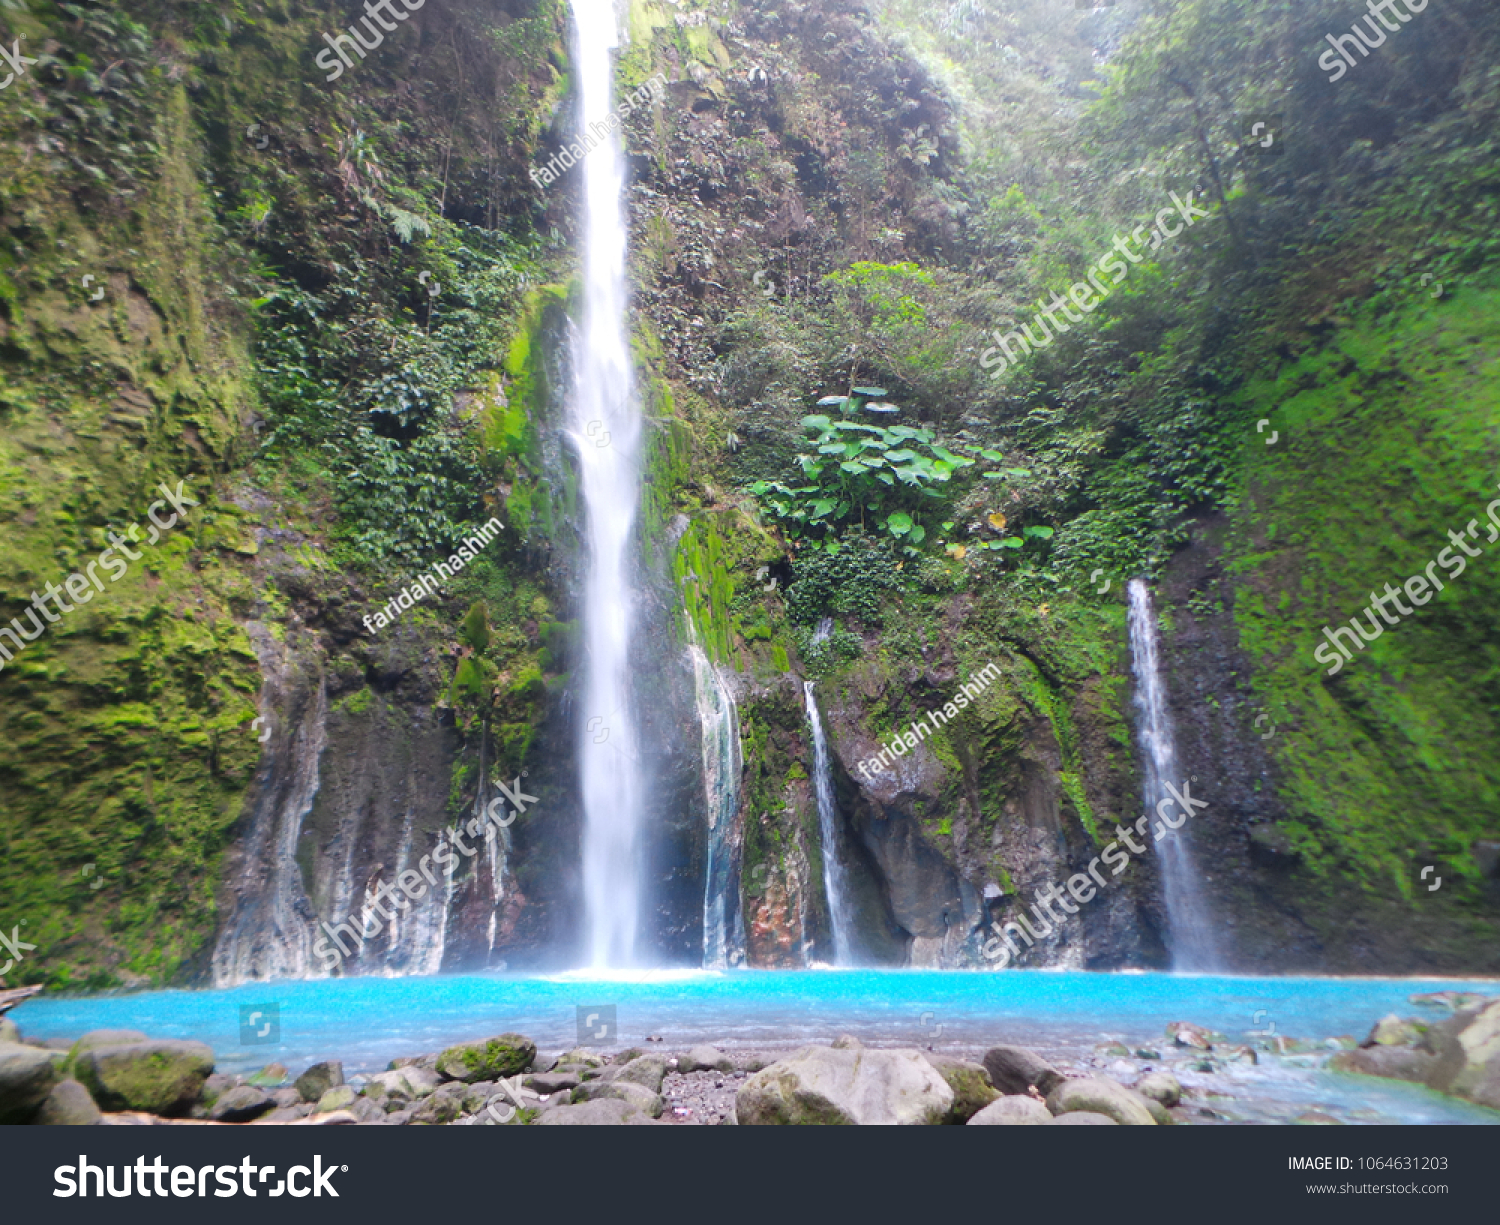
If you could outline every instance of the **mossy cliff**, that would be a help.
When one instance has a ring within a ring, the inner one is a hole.
[[[738,698],[744,766],[735,849],[751,964],[800,965],[832,955],[804,685],[812,680],[831,745],[840,834],[864,956],[889,964],[982,965],[987,935],[1090,862],[1140,810],[1124,588],[1138,574],[1154,584],[1181,759],[1208,807],[1190,827],[1230,964],[1250,970],[1500,970],[1494,588],[1486,507],[1500,495],[1495,433],[1497,84],[1480,69],[1500,38],[1480,0],[1457,0],[1406,31],[1400,54],[1329,92],[1278,50],[1317,41],[1316,18],[1264,0],[1187,0],[1160,13],[1060,14],[1050,0],[933,13],[907,2],[630,3],[620,87],[664,76],[667,94],[629,117],[632,340],[647,429],[641,510],[637,738],[650,779],[650,941],[665,960],[693,965],[702,953],[706,814],[688,643],[698,643]],[[331,82],[313,60],[353,18],[344,6],[273,1],[232,11],[149,0],[125,7],[45,3],[4,17],[36,64],[0,94],[0,620],[89,563],[179,481],[196,504],[118,580],[27,644],[0,671],[0,928],[37,945],[9,978],[90,987],[322,971],[312,940],[519,778],[536,800],[391,942],[382,935],[340,970],[531,967],[575,960],[580,893],[574,740],[593,713],[576,709],[580,508],[564,411],[579,202],[577,170],[545,188],[528,174],[562,144],[572,119],[566,9],[556,0],[428,3]],[[1018,961],[1100,967],[1165,964],[1168,930],[1150,855]],[[994,335],[1028,322],[1175,192],[1194,195],[1209,215],[1126,268],[1127,279],[1056,342],[996,369]],[[1482,556],[1330,677],[1313,650],[1385,585],[1420,573],[1472,519]],[[1276,159],[1240,147],[1237,115],[1267,109],[1273,76],[1302,128]],[[860,765],[993,664],[979,698],[891,767]],[[498,534],[409,609],[387,604],[493,520]],[[1420,108],[1386,74],[1408,70],[1433,86]]]

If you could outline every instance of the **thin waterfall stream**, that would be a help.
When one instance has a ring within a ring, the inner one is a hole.
[[[1158,803],[1170,797],[1165,787],[1170,783],[1180,788],[1184,780],[1177,761],[1174,732],[1159,662],[1159,635],[1150,592],[1143,580],[1135,579],[1128,582],[1129,628],[1139,736],[1144,753],[1146,814],[1154,821]],[[1219,967],[1220,959],[1209,910],[1202,893],[1199,873],[1191,850],[1189,829],[1184,816],[1177,814],[1184,827],[1171,830],[1154,845],[1158,854],[1170,934],[1170,950],[1174,970],[1211,970]]]
[[[703,967],[722,968],[742,964],[745,956],[744,917],[737,898],[740,844],[737,822],[742,764],[737,707],[721,676],[701,648],[694,644],[689,649],[695,677],[695,697],[702,738],[703,775],[708,827],[704,906]]]
[[[578,453],[587,560],[581,605],[585,661],[577,744],[583,808],[583,877],[586,959],[593,968],[635,965],[641,902],[642,786],[635,743],[629,679],[635,598],[631,580],[630,546],[639,500],[641,414],[635,395],[625,333],[627,228],[623,208],[625,165],[622,141],[607,121],[613,101],[613,52],[619,42],[613,0],[572,0],[576,41],[580,131],[605,134],[582,160],[584,215],[582,322],[574,334],[573,361],[575,376],[571,432]]]
[[[824,880],[829,910],[830,925],[835,947],[835,965],[846,966],[852,964],[850,937],[852,920],[849,908],[846,872],[839,858],[836,823],[837,812],[826,736],[814,694],[814,681],[804,681],[806,709],[813,739],[815,766],[814,782],[818,809]]]

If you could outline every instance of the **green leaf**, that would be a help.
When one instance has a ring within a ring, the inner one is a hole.
[[[951,532],[955,526],[955,521],[947,521],[942,523],[941,527],[944,532]]]
[[[831,499],[819,499],[813,503],[813,518],[820,519],[825,517],[834,511],[836,507],[835,501]]]
[[[1004,474],[999,472],[986,472],[982,474],[983,479],[992,480],[1000,480],[1004,479]]]
[[[1031,476],[1031,471],[1027,469],[1014,468],[1005,469],[1006,474],[1016,477],[1022,478]]]
[[[1023,535],[1041,539],[1050,539],[1054,534],[1054,529],[1047,526],[1029,526],[1023,529]]]
[[[869,397],[880,397],[888,394],[885,389],[876,387],[860,386],[851,389],[854,394]]]
[[[842,396],[829,396],[821,398],[817,402],[817,406],[822,407],[844,404],[848,397]]]
[[[1023,547],[1023,540],[1018,537],[1010,536],[998,542],[1001,547],[1014,549]]]
[[[893,535],[902,536],[912,531],[914,525],[912,517],[904,511],[898,511],[891,514],[886,521],[888,529]]]
[[[867,471],[865,465],[856,461],[844,460],[839,465],[840,469],[845,472],[855,474],[860,474]]]
[[[913,544],[920,544],[925,538],[926,530],[921,524],[914,524],[911,530],[910,539]]]
[[[917,453],[911,449],[903,448],[886,451],[886,458],[893,462],[904,462],[917,458]]]
[[[989,449],[980,449],[979,453],[984,459],[998,463],[1003,462],[1004,458],[1003,453]]]
[[[808,415],[803,417],[801,423],[804,428],[809,429],[828,429],[832,423],[830,418],[825,415]]]

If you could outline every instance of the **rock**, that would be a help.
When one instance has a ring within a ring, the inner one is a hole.
[[[1133,1053],[1137,1059],[1161,1061],[1162,1055],[1160,1051],[1152,1048],[1137,1048]]]
[[[994,1102],[1001,1096],[991,1083],[987,1073],[981,1065],[947,1057],[926,1055],[927,1062],[932,1065],[953,1092],[955,1102],[943,1122],[953,1125],[964,1125],[977,1113]]]
[[[1107,1057],[1127,1057],[1131,1054],[1130,1049],[1123,1044],[1118,1042],[1109,1043],[1096,1045],[1095,1050],[1096,1054]]]
[[[505,1033],[489,1039],[450,1047],[439,1055],[436,1065],[437,1072],[450,1079],[467,1082],[501,1079],[528,1070],[536,1054],[536,1044],[519,1034]]]
[[[1342,1121],[1323,1112],[1315,1111],[1308,1111],[1296,1117],[1293,1121],[1293,1125],[1344,1125]]]
[[[285,1108],[300,1104],[302,1100],[300,1093],[293,1087],[287,1086],[272,1090],[270,1096],[278,1107]]]
[[[306,1103],[301,1103],[295,1106],[280,1108],[262,1117],[260,1122],[269,1123],[293,1123],[311,1113],[311,1105]]]
[[[683,1073],[689,1073],[697,1071],[713,1071],[728,1072],[734,1070],[734,1062],[727,1056],[712,1046],[700,1045],[692,1049],[679,1063],[678,1070]]]
[[[269,1089],[280,1086],[285,1083],[289,1074],[287,1069],[283,1064],[273,1062],[245,1078],[247,1083],[253,1086]]]
[[[639,1125],[652,1123],[652,1119],[625,1101],[615,1098],[602,1098],[575,1105],[562,1106],[542,1112],[535,1120],[535,1125]]]
[[[844,1034],[836,1038],[832,1044],[832,1048],[838,1050],[856,1050],[863,1049],[863,1045],[861,1041],[852,1035]]]
[[[326,1091],[319,1099],[315,1108],[316,1113],[329,1113],[350,1108],[356,1099],[357,1095],[353,1087],[347,1084],[339,1084]]]
[[[1045,1105],[1033,1098],[1023,1095],[1001,1096],[968,1119],[968,1125],[1035,1125],[1051,1123],[1054,1118]]]
[[[953,1108],[954,1092],[920,1052],[909,1050],[872,1050],[847,1046],[843,1048],[809,1047],[798,1051],[750,1077],[736,1093],[736,1117],[739,1125],[786,1124],[880,1124],[925,1125],[940,1123]]]
[[[102,1029],[87,1032],[69,1048],[74,1059],[89,1051],[103,1047],[112,1046],[134,1045],[149,1042],[149,1036],[143,1032],[125,1029],[119,1030]]]
[[[166,1116],[184,1113],[197,1101],[214,1064],[213,1050],[202,1042],[171,1040],[100,1046],[75,1057],[74,1072],[104,1111],[136,1110]]]
[[[199,1099],[202,1107],[211,1107],[217,1100],[221,1096],[239,1083],[235,1078],[220,1073],[214,1072],[207,1077],[201,1090]],[[207,1117],[206,1114],[197,1117]]]
[[[1243,1045],[1229,1045],[1227,1046],[1216,1046],[1214,1052],[1215,1056],[1227,1062],[1239,1062],[1251,1064],[1258,1064],[1258,1055],[1251,1047]]]
[[[228,1123],[245,1123],[275,1109],[276,1102],[260,1088],[247,1084],[230,1088],[218,1096],[207,1113],[209,1118]]]
[[[389,1122],[391,1117],[375,1102],[365,1097],[357,1097],[349,1108],[349,1112],[362,1124],[385,1124]]]
[[[1179,1081],[1171,1074],[1160,1072],[1154,1072],[1144,1075],[1134,1086],[1136,1093],[1150,1101],[1154,1101],[1168,1108],[1178,1105],[1181,1099],[1182,1089]]]
[[[1065,1078],[1044,1059],[1027,1049],[1015,1046],[1001,1045],[988,1050],[983,1059],[983,1065],[993,1086],[1001,1093],[1007,1095],[1027,1095],[1028,1088],[1033,1085],[1045,1096]]]
[[[1480,1006],[1462,1010],[1427,1031],[1426,1040],[1437,1055],[1425,1082],[1433,1089],[1463,1097],[1480,1105],[1500,1109],[1500,999],[1493,999]]]
[[[621,1100],[634,1109],[653,1118],[660,1117],[664,1109],[664,1101],[660,1095],[641,1084],[621,1079],[610,1083],[588,1082],[575,1091],[575,1100]],[[576,1094],[588,1094],[586,1099],[577,1098]]]
[[[314,1103],[320,1100],[330,1089],[345,1084],[342,1063],[337,1061],[328,1061],[314,1064],[295,1080],[295,1087],[304,1101]]]
[[[622,1068],[613,1079],[614,1083],[629,1082],[645,1087],[653,1094],[660,1093],[666,1072],[666,1063],[662,1057],[654,1055],[637,1057]]]
[[[1186,1022],[1172,1022],[1167,1027],[1167,1033],[1178,1046],[1207,1051],[1211,1048],[1213,1039],[1223,1035],[1216,1035],[1202,1027]]]
[[[1144,1098],[1143,1102],[1152,1117],[1158,1125],[1174,1125],[1177,1121],[1170,1111],[1160,1103],[1152,1099]]]
[[[1138,1094],[1112,1081],[1099,1078],[1080,1078],[1065,1081],[1054,1088],[1048,1095],[1046,1106],[1055,1115],[1082,1112],[1102,1114],[1123,1125],[1157,1125],[1145,1100]]]
[[[9,1017],[0,1016],[0,1045],[17,1045],[22,1043],[21,1033],[15,1022]]]
[[[1453,1012],[1488,1002],[1486,997],[1480,994],[1449,990],[1432,993],[1420,993],[1409,996],[1409,1003],[1424,1006],[1441,1007]]]
[[[362,1089],[364,1095],[377,1099],[388,1096],[404,1100],[420,1099],[433,1093],[443,1082],[435,1071],[415,1065],[409,1065],[400,1069],[371,1075]]]
[[[753,1074],[762,1070],[774,1061],[758,1055],[743,1055],[735,1057],[734,1064],[735,1071]]]
[[[459,1082],[444,1085],[427,1097],[412,1111],[410,1123],[434,1125],[451,1123],[465,1112],[464,1107],[467,1085]]]
[[[1407,1046],[1415,1044],[1426,1031],[1429,1026],[1414,1020],[1404,1020],[1394,1013],[1390,1013],[1376,1022],[1366,1040],[1363,1046]]]
[[[566,1065],[576,1065],[592,1068],[604,1067],[605,1059],[593,1051],[586,1048],[576,1048],[564,1053],[559,1057],[551,1070],[557,1070]]]
[[[1406,1047],[1375,1046],[1337,1053],[1328,1063],[1328,1070],[1364,1075],[1398,1079],[1415,1083],[1426,1083],[1438,1059],[1430,1053]]]
[[[1099,1113],[1084,1111],[1075,1111],[1056,1116],[1051,1121],[1051,1125],[1117,1125],[1117,1120],[1109,1116]]]
[[[56,1084],[33,1119],[34,1123],[40,1125],[93,1125],[100,1121],[101,1113],[85,1087],[76,1080],[67,1079]]]
[[[339,1125],[356,1125],[359,1121],[353,1113],[347,1110],[342,1110],[324,1114],[315,1114],[302,1120],[298,1120],[296,1125],[324,1126]]]
[[[582,1082],[576,1074],[559,1072],[548,1072],[528,1076],[523,1081],[523,1085],[541,1095],[548,1095],[559,1092],[570,1092]]]

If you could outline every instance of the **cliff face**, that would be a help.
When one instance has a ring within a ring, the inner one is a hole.
[[[634,346],[649,435],[640,527],[638,707],[626,713],[578,709],[579,504],[562,412],[568,369],[576,173],[544,188],[527,174],[567,139],[566,12],[550,1],[429,6],[331,84],[309,65],[347,15],[335,6],[270,4],[205,25],[193,5],[147,4],[133,17],[68,5],[65,22],[13,19],[47,54],[0,102],[0,519],[0,614],[20,617],[33,591],[82,569],[178,478],[201,504],[98,599],[27,644],[0,672],[0,926],[39,944],[16,980],[94,986],[331,972],[316,941],[517,779],[537,801],[444,883],[342,960],[341,973],[573,965],[582,915],[575,741],[593,718],[635,720],[648,795],[649,944],[662,962],[699,964],[713,855],[752,966],[799,966],[833,957],[805,681],[823,712],[859,958],[899,966],[993,965],[995,933],[1027,913],[1037,933],[1014,965],[1164,966],[1166,914],[1151,855],[1047,932],[1031,910],[1037,891],[1077,876],[1142,810],[1122,584],[1153,572],[1181,761],[1209,805],[1191,831],[1231,964],[1247,970],[1492,970],[1497,968],[1493,577],[1486,560],[1334,678],[1307,663],[1322,624],[1354,615],[1371,583],[1416,572],[1487,502],[1496,299],[1478,283],[1433,306],[1392,289],[1355,318],[1329,305],[1349,289],[1324,251],[1289,302],[1262,285],[1233,319],[1193,299],[1180,334],[1154,288],[1141,289],[1082,374],[1053,354],[1001,391],[979,364],[1041,217],[1020,187],[992,199],[976,101],[905,15],[848,4],[630,5],[621,89],[663,73],[668,95],[628,120]],[[836,555],[778,523],[748,487],[794,475],[817,401],[876,380],[903,424],[1002,460],[946,501],[924,549],[861,510]],[[1046,27],[1056,72],[1006,44],[999,102],[1063,124],[1084,104],[1089,47]],[[731,831],[709,830],[723,781],[705,772],[691,640],[735,696],[742,765]],[[502,532],[444,589],[372,631],[365,619],[491,518]],[[994,665],[981,696],[888,768],[859,765]],[[1483,239],[1444,240],[1467,270],[1484,268]],[[1164,536],[1141,527],[1160,480]],[[1262,418],[1283,429],[1277,448],[1253,431]]]

